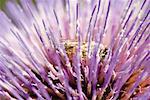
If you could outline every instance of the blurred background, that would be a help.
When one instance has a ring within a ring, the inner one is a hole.
[[[5,7],[6,2],[8,1],[12,1],[19,2],[19,0],[0,0],[0,8],[2,11]],[[35,2],[35,0],[31,0],[34,2]]]
[[[0,0],[0,9],[4,9],[5,5],[5,4],[7,0]]]

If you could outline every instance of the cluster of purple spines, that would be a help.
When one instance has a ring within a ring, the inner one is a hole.
[[[150,100],[150,26],[150,1],[148,0],[33,0],[20,0],[17,4],[11,0],[7,2],[5,10],[0,12],[0,99],[5,100],[11,100],[15,99],[20,100],[30,100],[35,99],[42,100],[46,99],[47,100],[55,99],[62,100],[125,100],[131,99],[136,100]],[[83,49],[85,54],[83,58]],[[98,51],[104,51],[101,53]]]

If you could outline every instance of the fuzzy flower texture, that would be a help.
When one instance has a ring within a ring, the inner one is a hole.
[[[17,4],[14,0],[8,0],[5,8],[0,13],[0,100],[76,100],[150,100],[150,25],[150,0],[33,0],[19,0]]]

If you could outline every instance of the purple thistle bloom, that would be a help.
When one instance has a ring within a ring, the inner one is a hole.
[[[130,99],[139,100],[149,100],[150,98],[150,46],[150,13],[149,0],[35,0],[33,3],[32,0],[19,0],[19,3],[8,1],[4,10],[5,11],[0,11],[0,99],[5,100],[10,100],[14,99],[25,100],[39,99],[40,100],[56,100],[54,99],[63,100],[115,100],[126,100]]]

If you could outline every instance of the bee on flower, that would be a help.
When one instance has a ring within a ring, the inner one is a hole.
[[[139,100],[149,100],[150,98],[150,55],[150,26],[150,13],[149,0],[18,0],[18,2],[12,0],[8,0],[4,9],[0,11],[0,99],[5,100],[32,100],[36,99],[41,100],[126,100],[130,99]]]

